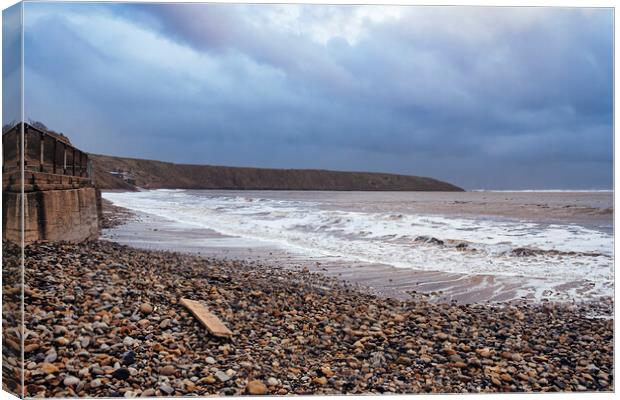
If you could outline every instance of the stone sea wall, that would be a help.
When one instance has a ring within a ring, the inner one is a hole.
[[[83,179],[63,177],[56,177],[50,174],[31,173],[26,175],[23,195],[18,189],[19,185],[9,186],[3,194],[3,238],[18,243],[20,242],[21,220],[21,200],[24,195],[24,242],[29,243],[43,241],[63,241],[78,242],[97,239],[100,229],[101,197],[100,192]]]

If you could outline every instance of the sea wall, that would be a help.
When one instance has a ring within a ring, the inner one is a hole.
[[[78,242],[97,239],[100,229],[101,197],[100,192],[86,181],[74,179],[67,181],[67,177],[63,177],[64,181],[49,174],[27,174],[24,186],[25,190],[23,194],[12,184],[3,194],[3,237],[19,244],[21,227],[21,201],[23,195],[24,205],[24,243],[51,241],[63,241]],[[49,183],[55,179],[57,183]]]

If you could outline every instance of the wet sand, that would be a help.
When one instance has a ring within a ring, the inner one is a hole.
[[[599,228],[604,227],[611,229],[613,225],[613,193],[609,192],[473,192],[451,193],[438,192],[440,193],[424,193],[416,194],[416,201],[411,203],[411,210],[423,214],[433,214],[478,217],[482,216],[499,217],[536,222],[561,223],[575,223],[586,226]]]
[[[381,296],[405,300],[413,297],[424,297],[433,302],[446,302],[455,301],[462,304],[515,301],[533,301],[543,299],[572,302],[568,291],[577,288],[586,282],[575,282],[571,284],[555,284],[540,278],[536,279],[523,277],[495,275],[473,275],[397,268],[383,264],[353,263],[333,257],[312,257],[302,256],[264,243],[242,238],[223,235],[212,230],[199,227],[189,227],[185,224],[180,224],[149,214],[134,212],[132,218],[125,218],[125,223],[103,231],[102,238],[142,249],[176,251],[210,258],[256,262],[296,270],[306,269],[335,277]],[[605,314],[611,311],[605,306]]]

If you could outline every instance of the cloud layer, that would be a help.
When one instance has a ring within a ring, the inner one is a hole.
[[[25,83],[27,116],[66,132],[78,146],[92,152],[183,162],[250,166],[318,168],[393,172],[431,176],[470,188],[608,188],[612,187],[613,11],[604,9],[259,5],[145,4],[89,4],[25,3]]]

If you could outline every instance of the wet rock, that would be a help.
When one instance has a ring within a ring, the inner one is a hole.
[[[436,245],[444,245],[444,241],[433,237],[425,236],[417,236],[414,241],[424,243]]]

